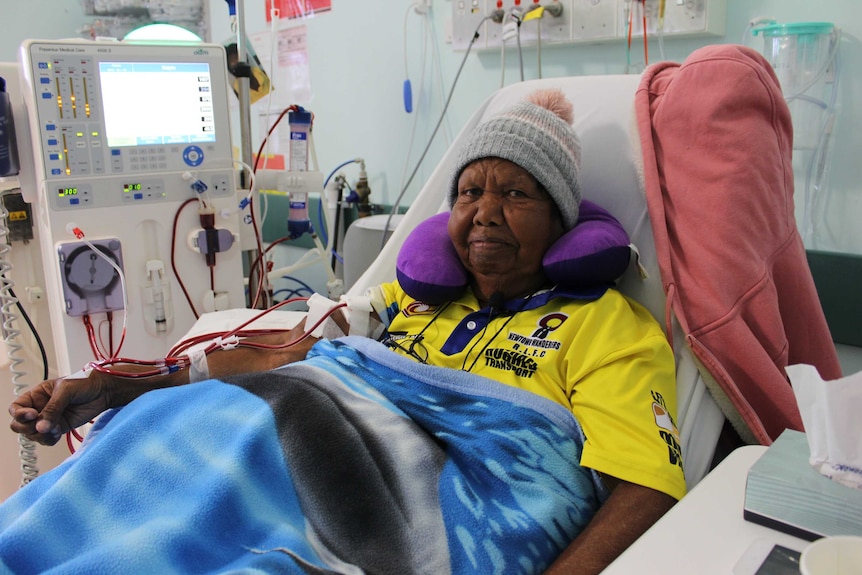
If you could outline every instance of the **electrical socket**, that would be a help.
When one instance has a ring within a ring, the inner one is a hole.
[[[210,175],[206,183],[208,184],[211,194],[218,197],[230,197],[230,195],[234,193],[233,181],[235,177],[232,173],[215,173]]]
[[[230,191],[229,182],[225,176],[220,178],[214,178],[212,184],[213,191],[219,194],[219,195],[223,195]]]
[[[486,0],[452,0],[452,26],[451,43],[456,50],[464,50],[471,46],[475,49],[486,49],[486,33],[487,27],[484,18],[486,13],[485,6]],[[474,38],[477,33],[479,38]],[[499,24],[497,28],[499,32]]]

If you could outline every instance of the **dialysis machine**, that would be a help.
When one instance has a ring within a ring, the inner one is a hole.
[[[97,355],[114,353],[124,337],[120,356],[147,360],[162,357],[203,312],[245,306],[238,206],[229,119],[228,88],[224,48],[216,44],[151,45],[74,41],[25,41],[19,53],[20,78],[35,166],[21,166],[22,199],[31,206],[40,246],[45,285],[59,374],[77,371]]]

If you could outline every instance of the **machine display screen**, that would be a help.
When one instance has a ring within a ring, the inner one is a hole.
[[[209,63],[99,62],[100,79],[107,145],[112,148],[134,146],[205,143],[216,141],[212,94],[212,81]]]

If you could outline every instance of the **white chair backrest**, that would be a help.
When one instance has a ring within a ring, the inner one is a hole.
[[[649,275],[643,280],[632,265],[620,283],[620,290],[647,307],[661,324],[665,326],[665,298],[656,258],[655,247],[639,171],[640,159],[634,128],[634,97],[641,77],[634,75],[609,75],[554,78],[524,82],[498,90],[471,117],[424,186],[386,245],[372,264],[348,291],[352,294],[361,294],[370,286],[394,279],[396,256],[404,240],[415,225],[430,216],[446,209],[446,197],[454,159],[460,146],[477,124],[507,108],[537,89],[553,87],[561,89],[574,106],[574,125],[581,138],[582,151],[581,178],[583,196],[610,211],[622,224],[640,253],[640,262]],[[691,488],[708,470],[724,417],[706,390],[691,356],[675,329],[674,348],[677,361],[678,396],[677,423],[681,435],[687,482]]]

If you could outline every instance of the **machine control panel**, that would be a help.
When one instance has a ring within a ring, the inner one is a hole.
[[[32,41],[21,46],[22,71],[31,101],[30,121],[41,156],[42,181],[55,209],[74,209],[125,205],[138,201],[176,201],[192,194],[179,177],[188,170],[204,183],[229,181],[232,170],[232,144],[229,138],[228,118],[218,111],[227,109],[225,53],[218,45],[161,46],[114,43]],[[214,186],[211,194],[226,196],[234,192],[223,186]]]

